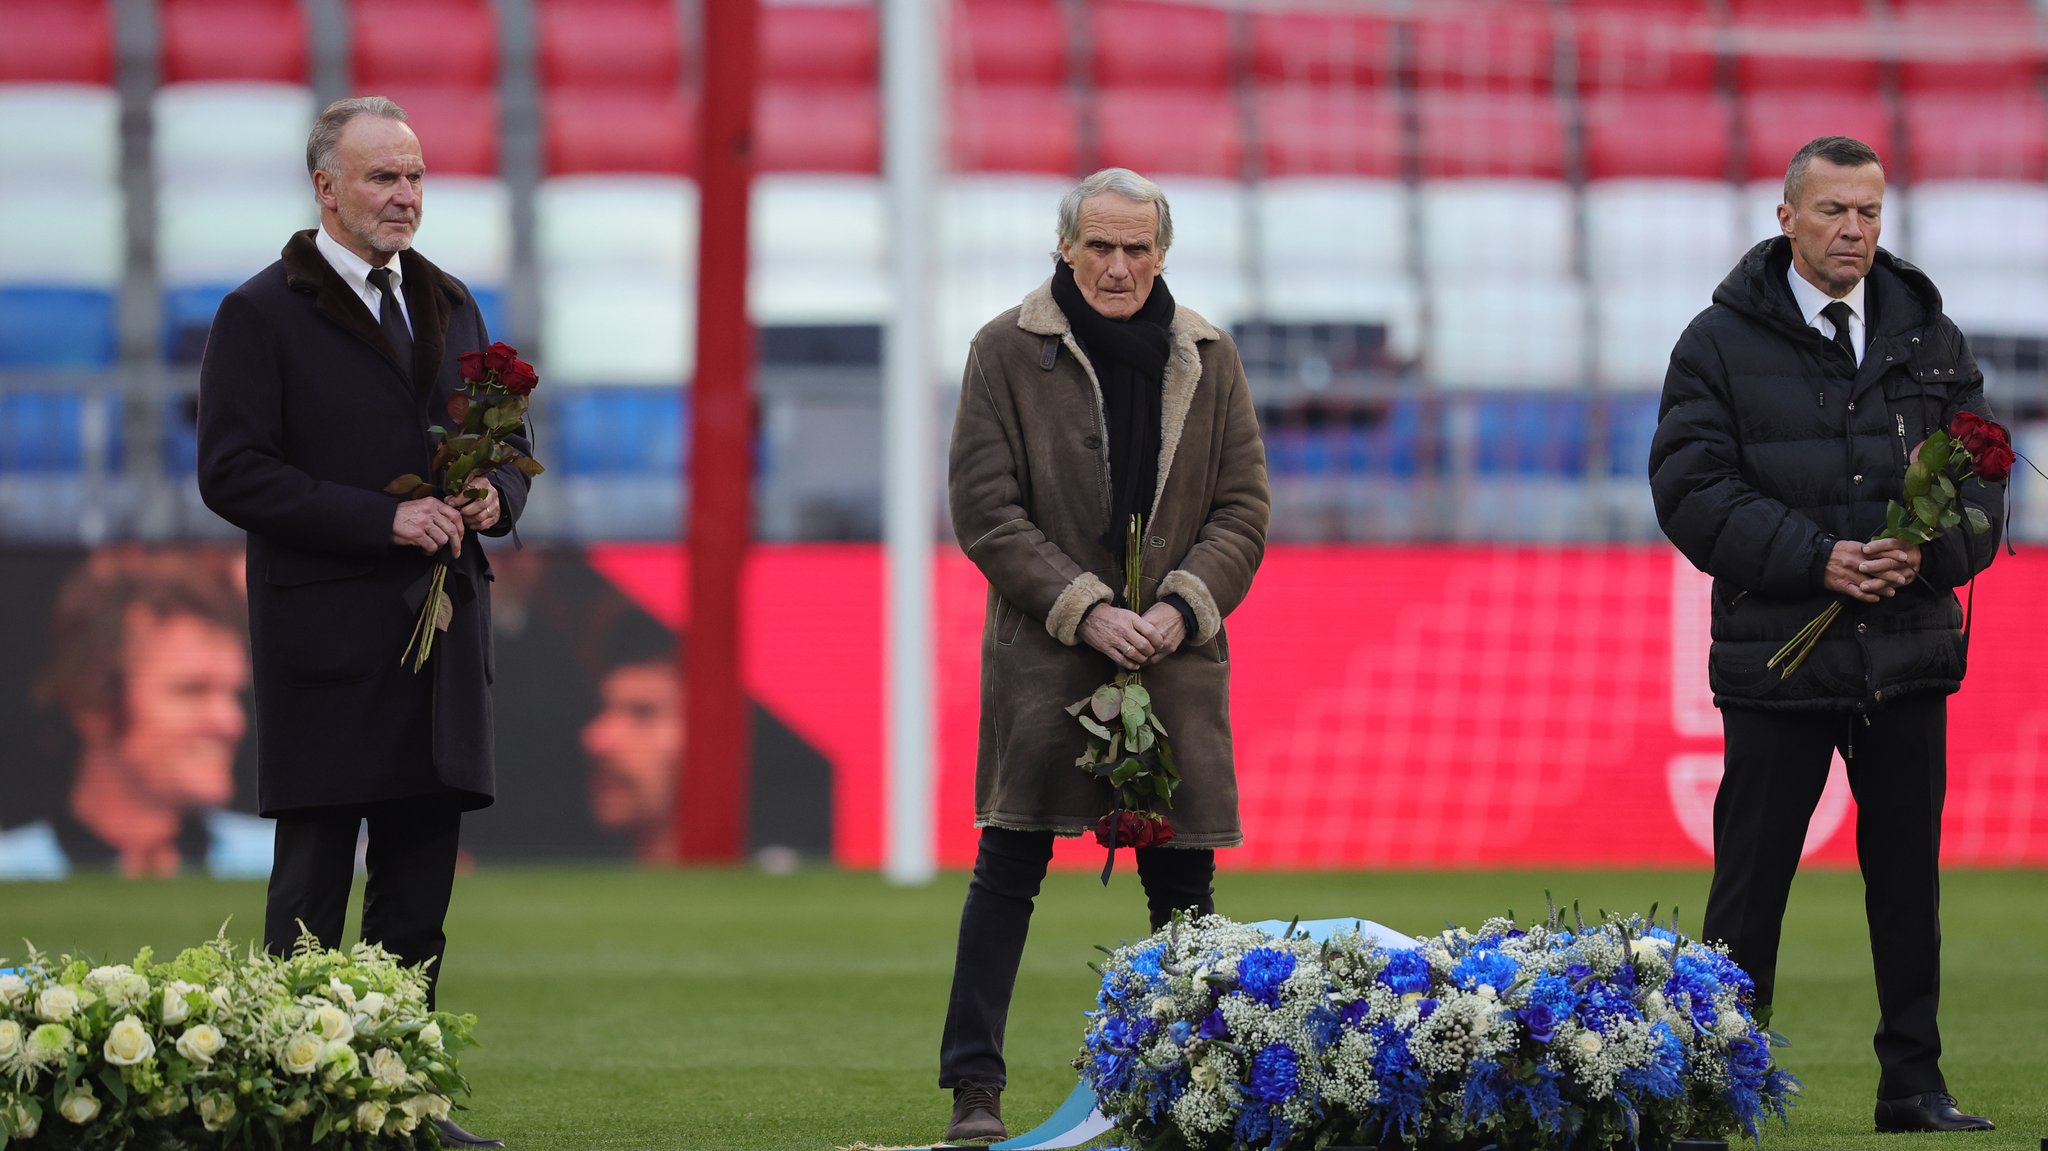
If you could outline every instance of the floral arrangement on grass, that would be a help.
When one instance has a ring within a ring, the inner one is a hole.
[[[1282,939],[1222,917],[1180,918],[1146,940],[1110,952],[1077,1066],[1120,1133],[1143,1151],[1318,1148],[1349,1144],[1421,1149],[1669,1148],[1674,1140],[1740,1134],[1756,1141],[1764,1119],[1786,1118],[1799,1084],[1773,1062],[1771,1037],[1752,1018],[1752,981],[1723,952],[1638,915],[1567,928],[1554,911],[1547,922],[1523,928],[1509,918],[1490,919],[1476,932],[1452,928],[1408,951],[1374,946],[1355,931],[1318,943],[1290,932]]]
[[[288,957],[236,951],[223,934],[162,964],[146,948],[129,964],[98,966],[70,956],[51,958],[30,947],[25,963],[0,975],[0,1144],[25,1147],[128,1151],[238,1147],[373,1150],[439,1147],[430,1118],[444,1118],[468,1086],[457,1069],[457,1053],[471,1045],[475,1017],[427,1011],[425,976],[372,944],[328,951],[306,934]]]

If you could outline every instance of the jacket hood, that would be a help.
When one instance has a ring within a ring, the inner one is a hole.
[[[1712,294],[1714,303],[1764,323],[1798,333],[1806,327],[1786,282],[1791,260],[1790,238],[1782,235],[1763,240],[1749,250]],[[1917,328],[1928,316],[1940,314],[1942,306],[1939,292],[1929,277],[1914,265],[1879,247],[1867,279],[1875,295],[1870,305],[1873,324],[1880,335]]]

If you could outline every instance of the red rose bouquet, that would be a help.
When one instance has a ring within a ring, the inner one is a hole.
[[[1120,671],[1110,681],[1064,710],[1076,718],[1086,734],[1086,751],[1074,761],[1078,767],[1111,784],[1115,799],[1113,808],[1093,828],[1097,840],[1110,850],[1102,878],[1107,884],[1117,846],[1150,847],[1166,843],[1175,836],[1171,822],[1153,807],[1155,801],[1170,808],[1172,793],[1180,779],[1165,728],[1153,710],[1151,697],[1138,670]],[[1134,611],[1140,610],[1142,541],[1140,517],[1133,515],[1127,533],[1125,564],[1126,604]]]
[[[1896,539],[1908,545],[1922,545],[1966,521],[1973,535],[1989,530],[1989,518],[1977,507],[1959,507],[1959,485],[1973,478],[1981,484],[2005,481],[2016,458],[2006,429],[1969,411],[1960,412],[1947,430],[1936,429],[1921,446],[1906,472],[1903,501],[1890,501],[1885,526],[1873,539]],[[1767,661],[1767,668],[1780,668],[1783,679],[1792,676],[1844,608],[1838,598],[1806,625]]]
[[[500,467],[512,467],[530,477],[543,473],[542,464],[505,441],[508,436],[523,427],[531,393],[538,386],[537,374],[511,345],[496,341],[486,351],[464,353],[458,358],[461,385],[448,399],[447,414],[455,431],[436,425],[428,429],[440,439],[429,470],[441,478],[438,486],[413,473],[395,479],[383,490],[409,500],[461,493],[475,499],[484,497],[483,478]],[[421,669],[431,654],[435,634],[448,628],[453,608],[444,588],[449,562],[440,558],[435,565],[420,616],[400,662],[410,661],[415,672]]]

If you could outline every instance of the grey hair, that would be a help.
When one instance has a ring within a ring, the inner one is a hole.
[[[1822,136],[1814,139],[1799,149],[1789,163],[1784,181],[1784,202],[1795,206],[1812,161],[1817,158],[1842,167],[1855,168],[1876,164],[1882,173],[1883,166],[1879,155],[1871,146],[1853,138],[1844,136]]]
[[[1168,201],[1162,189],[1153,181],[1132,170],[1124,168],[1106,168],[1089,175],[1061,198],[1058,214],[1058,237],[1069,245],[1080,242],[1080,209],[1086,200],[1105,193],[1113,193],[1137,201],[1156,205],[1158,219],[1157,242],[1160,255],[1164,255],[1172,244],[1173,230]]]
[[[343,129],[348,122],[360,116],[369,115],[404,123],[408,118],[404,108],[384,96],[366,96],[341,99],[330,104],[317,119],[307,141],[306,158],[309,175],[322,171],[338,174],[335,155]]]

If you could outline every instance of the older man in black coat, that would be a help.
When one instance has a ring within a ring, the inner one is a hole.
[[[201,371],[198,476],[206,504],[246,532],[261,813],[278,822],[265,928],[266,946],[288,951],[304,923],[329,948],[340,944],[360,825],[370,828],[362,933],[409,963],[440,962],[462,813],[494,801],[490,570],[477,536],[508,533],[527,499],[528,478],[508,467],[490,473],[483,498],[401,500],[382,489],[399,475],[428,473],[435,444],[429,429],[459,383],[457,357],[488,343],[480,311],[465,287],[409,248],[420,218],[424,167],[417,139],[397,104],[373,97],[340,101],[323,112],[308,142],[308,165],[321,211],[321,228],[291,236],[280,259],[225,297],[211,330]],[[434,558],[447,550],[453,615],[422,672],[401,661]],[[497,1146],[443,1122],[444,1143]]]
[[[1648,466],[1660,524],[1688,559],[1713,577],[1710,682],[1725,725],[1725,770],[1714,808],[1715,865],[1702,934],[1725,942],[1755,980],[1760,1016],[1771,1006],[1782,919],[1808,822],[1839,748],[1858,807],[1857,835],[1879,1000],[1877,1129],[1886,1131],[1990,1129],[1990,1122],[1958,1111],[1939,1068],[1939,842],[1946,767],[1946,697],[1961,687],[1967,646],[1956,590],[1992,562],[2001,521],[2003,485],[1962,484],[1960,497],[1993,525],[1981,536],[1958,528],[1923,546],[1875,540],[1918,444],[1964,409],[1988,417],[1981,374],[1931,281],[1915,267],[1877,248],[1885,178],[1876,153],[1857,140],[1825,136],[1803,147],[1790,163],[1779,217],[1784,233],[1751,249],[1676,343]],[[1788,676],[1766,665],[1774,653],[1833,601],[1847,607],[1804,664]]]

